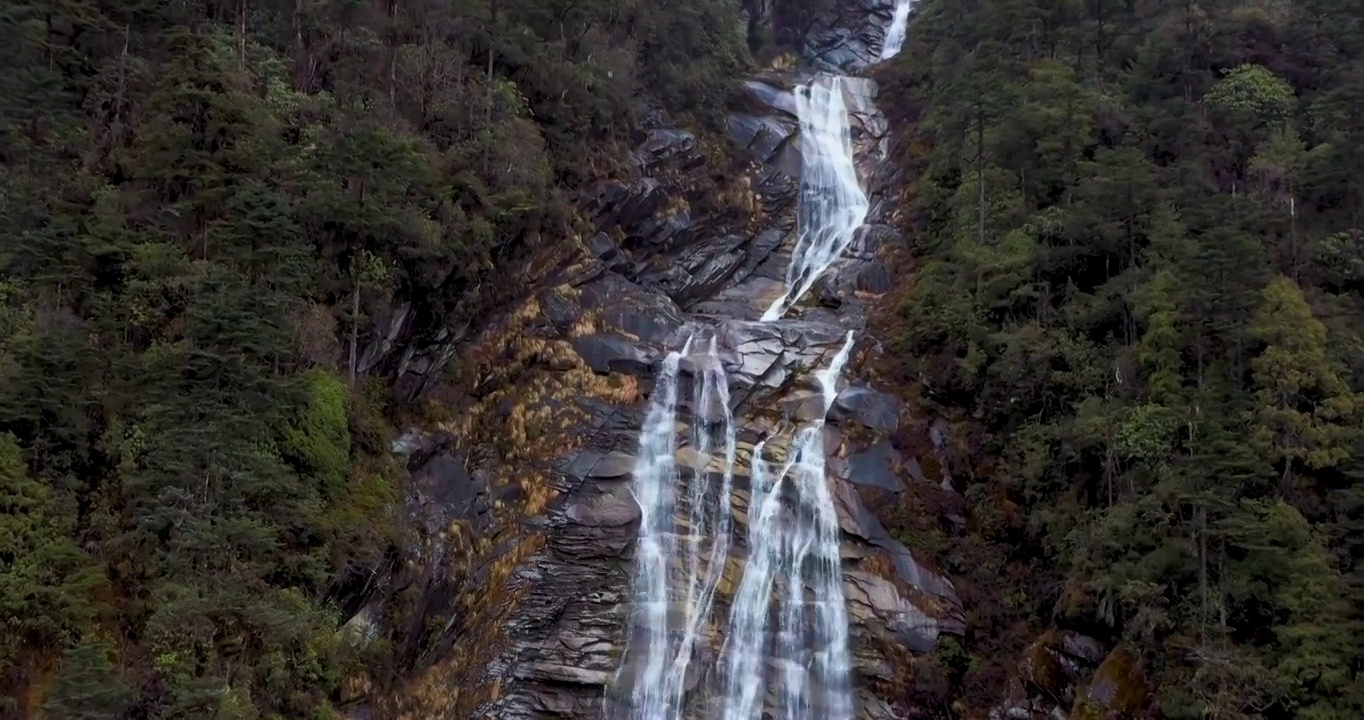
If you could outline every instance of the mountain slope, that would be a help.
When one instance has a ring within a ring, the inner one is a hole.
[[[1359,642],[1364,583],[1358,530],[1364,518],[1364,394],[1360,328],[1364,326],[1364,217],[1361,33],[1357,16],[1338,3],[1129,4],[923,1],[904,54],[879,76],[891,126],[910,129],[899,161],[909,184],[905,229],[913,241],[902,260],[914,278],[880,325],[892,349],[880,361],[882,376],[916,393],[919,417],[953,428],[940,468],[950,490],[920,487],[919,507],[943,508],[943,521],[907,512],[899,530],[912,546],[935,549],[938,560],[959,582],[970,617],[966,651],[948,660],[946,672],[973,713],[997,703],[1040,713],[1055,705],[1082,718],[1103,710],[1168,717],[1357,717],[1364,709],[1364,647]],[[1092,683],[1045,667],[1078,660],[1060,650],[1055,630],[1087,635],[1128,658],[1122,671],[1102,669]]]
[[[486,2],[288,2],[276,0],[188,3],[29,0],[0,7],[0,306],[0,616],[0,715],[53,717],[325,717],[356,690],[345,679],[363,676],[378,689],[398,680],[428,653],[424,599],[397,580],[412,533],[399,514],[407,481],[388,451],[391,422],[422,389],[451,380],[450,349],[526,289],[573,242],[579,190],[605,176],[632,172],[628,136],[661,103],[710,128],[747,60],[737,10],[729,4]],[[394,592],[392,633],[366,645],[338,635],[335,627],[371,595]],[[389,392],[398,375],[417,381]]]

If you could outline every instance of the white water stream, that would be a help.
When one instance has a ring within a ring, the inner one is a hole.
[[[836,384],[855,344],[850,330],[840,348],[817,375],[824,410],[807,427],[792,429],[782,454],[779,438],[758,442],[752,452],[745,557],[725,629],[716,627],[715,600],[730,554],[736,519],[732,505],[738,443],[727,377],[712,333],[701,352],[692,337],[663,360],[641,435],[632,488],[641,511],[634,580],[635,608],[622,678],[629,675],[630,691],[626,716],[631,720],[680,720],[684,717],[762,720],[766,705],[783,720],[851,720],[852,715],[848,618],[843,596],[838,517],[825,469],[824,420],[836,397]],[[778,322],[850,245],[870,206],[857,180],[842,77],[821,76],[795,89],[803,163],[797,237],[782,296],[760,317],[763,322]],[[691,379],[690,437],[682,444],[678,430],[681,376]],[[712,698],[691,690],[703,686],[703,676],[718,671]],[[771,462],[764,456],[770,445],[783,460]]]
[[[909,15],[914,5],[914,0],[898,0],[896,5],[891,22],[887,29],[879,59],[884,60],[890,59],[899,53],[903,48],[907,35]]]
[[[853,347],[854,335],[850,330],[840,351],[817,377],[822,390],[823,410],[818,420],[798,432],[787,448],[786,460],[775,474],[763,456],[764,442],[755,447],[752,470],[752,496],[749,509],[748,563],[733,603],[725,659],[727,675],[723,720],[759,720],[766,687],[762,670],[768,651],[780,662],[779,699],[785,720],[846,720],[852,716],[847,614],[843,598],[838,519],[825,474],[824,419],[836,396],[836,383]],[[778,592],[778,625],[773,648],[766,647],[773,591]]]
[[[671,600],[669,577],[670,565],[676,549],[676,535],[674,531],[675,489],[678,479],[674,447],[680,358],[690,349],[690,337],[679,352],[669,353],[664,360],[640,436],[640,447],[634,472],[633,491],[641,512],[639,536],[636,552],[634,633],[643,634],[647,654],[632,682],[631,708],[641,720],[661,720],[672,717],[680,710],[678,682],[671,672],[670,610]]]
[[[802,167],[797,221],[798,237],[786,277],[786,292],[761,316],[763,321],[777,321],[803,296],[852,243],[857,229],[863,224],[869,209],[869,201],[858,180],[852,147],[850,123],[844,97],[843,77],[825,75],[795,89]]]

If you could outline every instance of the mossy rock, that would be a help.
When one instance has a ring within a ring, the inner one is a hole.
[[[1060,641],[1059,633],[1055,630],[1049,630],[1028,647],[1025,653],[1025,663],[1024,668],[1026,680],[1046,694],[1053,697],[1064,697],[1067,685],[1071,681],[1056,654],[1055,647]]]
[[[1107,655],[1090,680],[1077,695],[1070,717],[1074,720],[1111,720],[1134,717],[1147,701],[1149,689],[1137,655],[1127,647],[1118,647]]]

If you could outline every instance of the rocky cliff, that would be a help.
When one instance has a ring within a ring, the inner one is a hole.
[[[825,365],[850,329],[857,331],[859,352],[876,342],[864,329],[869,305],[895,285],[883,255],[902,241],[895,228],[895,179],[884,162],[890,140],[870,79],[847,82],[859,171],[871,198],[870,214],[852,249],[781,322],[756,321],[781,292],[794,241],[800,157],[791,87],[812,67],[854,72],[869,64],[893,4],[868,0],[848,18],[832,18],[810,34],[805,68],[767,71],[747,83],[744,99],[729,116],[729,132],[740,154],[729,177],[716,177],[696,136],[658,121],[646,129],[637,151],[638,177],[600,186],[585,205],[596,227],[515,311],[460,347],[451,331],[421,367],[452,351],[475,378],[471,395],[442,429],[413,428],[394,445],[414,476],[408,511],[423,541],[406,560],[409,590],[423,597],[434,625],[410,632],[426,639],[421,676],[403,692],[376,705],[383,717],[600,718],[621,661],[638,509],[629,491],[638,431],[660,357],[698,326],[714,327],[731,385],[743,469],[755,443],[819,407],[809,368]],[[898,494],[921,471],[887,441],[903,422],[903,402],[857,378],[855,361],[825,432],[843,537],[844,587],[850,615],[860,718],[902,718],[894,700],[918,657],[933,650],[942,634],[962,632],[962,611],[952,586],[887,533],[868,499]],[[734,591],[745,557],[747,483],[738,476],[733,499],[738,524],[718,603]],[[678,455],[690,473],[714,472],[684,450]],[[385,622],[377,605],[358,615],[352,625]]]

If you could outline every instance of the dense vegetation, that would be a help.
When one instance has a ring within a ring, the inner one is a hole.
[[[413,300],[435,327],[478,321],[499,305],[525,262],[573,235],[575,191],[626,166],[631,129],[660,105],[704,128],[755,50],[798,37],[832,3],[749,0],[748,48],[730,0],[217,0],[213,2],[22,0],[0,4],[0,505],[0,716],[67,718],[330,717],[348,675],[398,662],[381,643],[361,653],[337,629],[343,596],[395,557],[400,474],[384,460],[388,379],[357,373],[357,352],[395,301]],[[970,617],[964,653],[943,654],[953,687],[935,689],[977,710],[996,700],[1024,647],[1050,626],[1073,628],[1134,651],[1128,680],[1150,690],[1140,711],[1168,717],[1364,718],[1364,45],[1358,9],[1337,0],[1294,3],[923,0],[908,48],[884,75],[883,106],[916,141],[906,146],[915,281],[884,326],[896,348],[894,374],[956,428],[947,468],[968,502],[967,525],[940,527],[918,512],[901,529],[959,580]]]
[[[970,707],[989,707],[1026,645],[1052,625],[1075,629],[1130,649],[1140,663],[1118,679],[1150,690],[1143,712],[1173,718],[1364,718],[1364,241],[1364,33],[1357,7],[1331,0],[1285,3],[1212,0],[1196,3],[999,0],[923,0],[907,50],[884,75],[882,103],[915,138],[900,158],[913,181],[909,214],[915,282],[884,327],[896,344],[897,377],[920,387],[919,406],[950,418],[956,430],[948,467],[970,510],[964,529],[911,521],[904,530],[960,580],[970,617],[966,649],[950,665]]]
[[[623,149],[637,120],[660,104],[704,127],[748,62],[742,25],[731,2],[639,0],[216,0],[210,1],[18,0],[0,3],[0,378],[0,717],[179,718],[329,717],[344,679],[362,662],[383,667],[384,658],[361,658],[337,631],[341,589],[357,587],[393,558],[398,473],[384,463],[385,379],[356,377],[356,356],[386,308],[403,298],[417,302],[438,327],[484,318],[523,261],[572,236],[574,191],[628,164]]]

